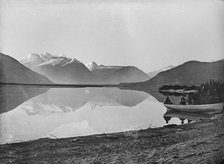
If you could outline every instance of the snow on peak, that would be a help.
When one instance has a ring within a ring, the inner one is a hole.
[[[92,61],[92,62],[86,64],[86,67],[90,70],[92,71],[93,70],[97,68],[98,66],[96,62]]]
[[[155,76],[159,73],[165,71],[167,71],[175,67],[173,65],[169,65],[169,66],[162,68],[159,70],[158,70],[151,72],[148,73],[148,76],[151,78]]]
[[[96,70],[111,69],[115,69],[114,70],[122,68],[124,66],[111,66],[99,65],[95,62],[93,62],[95,61],[91,62],[87,64],[86,63],[86,67],[91,71]]]
[[[169,65],[169,66],[163,68],[159,70],[160,72],[169,70],[170,69],[174,68],[174,66],[173,65]]]
[[[64,65],[72,63],[82,63],[76,59],[67,57],[63,55],[53,55],[47,52],[45,53],[38,54],[36,53],[31,53],[28,57],[28,59],[22,60],[22,63],[27,64],[27,63],[31,63],[37,65]]]

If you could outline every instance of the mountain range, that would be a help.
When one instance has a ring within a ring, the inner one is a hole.
[[[100,83],[111,84],[117,84],[122,83],[121,87],[122,86],[134,86],[137,88],[143,88],[145,90],[156,90],[163,85],[168,84],[172,85],[176,84],[181,85],[199,85],[206,82],[210,80],[220,81],[224,81],[224,59],[219,61],[209,62],[189,61],[175,67],[170,66],[160,72],[151,79],[142,71],[136,67],[132,66],[109,66],[99,65],[94,62],[91,63],[86,66],[82,63],[76,59],[69,58],[64,56],[54,56],[48,53],[43,54],[31,54],[28,59],[22,61],[23,65],[16,60],[9,56],[0,53],[0,82],[30,83],[43,83],[41,84],[53,83],[49,80],[51,80],[55,83],[78,83],[85,84],[89,83],[96,84]]]
[[[149,79],[149,78],[146,73],[136,67],[132,66],[109,66],[99,65],[101,66],[95,65],[95,67],[93,67],[90,69],[93,74],[102,80],[109,83],[119,83],[129,81],[127,82],[145,81]]]
[[[32,54],[26,59],[21,61],[21,63],[32,70],[41,74],[47,77],[52,81],[55,83],[64,83],[62,84],[71,83],[92,83],[96,81],[96,79],[92,73],[88,70],[84,64],[79,61],[75,59],[73,59],[63,56],[54,56],[48,53],[44,53],[46,54]]]
[[[117,84],[123,82],[136,82],[145,81],[149,79],[148,75],[136,67],[132,66],[110,66],[98,65],[94,62],[86,66],[81,62],[76,59],[69,58],[64,56],[55,56],[48,53],[43,54],[32,54],[26,59],[21,61],[22,64],[36,72],[40,73],[47,77],[55,83],[64,83],[62,84],[68,83],[97,84],[101,83],[110,84]]]

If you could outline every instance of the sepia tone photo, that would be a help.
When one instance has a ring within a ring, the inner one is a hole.
[[[0,0],[0,164],[52,164],[56,163],[79,164],[149,164],[153,163],[164,164],[224,164],[224,0],[218,0]]]

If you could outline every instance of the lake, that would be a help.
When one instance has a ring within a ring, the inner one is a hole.
[[[50,138],[60,138],[80,136],[105,133],[120,132],[132,130],[161,127],[167,124],[163,116],[167,111],[162,102],[159,101],[148,93],[142,91],[126,90],[122,90],[118,88],[54,88],[48,89],[44,88],[14,87],[1,87],[1,96],[0,105],[1,109],[0,120],[0,131],[1,129],[0,140],[1,144],[26,141],[47,137]],[[177,118],[172,118],[169,122],[169,124],[180,124],[181,120]]]

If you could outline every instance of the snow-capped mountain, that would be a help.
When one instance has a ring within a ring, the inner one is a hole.
[[[51,80],[56,83],[69,83],[96,84],[100,83],[117,84],[123,82],[136,82],[145,81],[149,79],[147,74],[135,67],[131,66],[109,66],[99,65],[94,62],[92,62],[86,65],[76,59],[69,58],[64,56],[55,56],[48,53],[43,54],[33,54],[29,55],[28,59],[20,61],[27,67],[33,70],[46,76]]]
[[[92,61],[94,62],[87,63],[86,66],[90,71],[91,71],[99,67],[96,62]]]
[[[31,54],[27,59],[20,61],[27,67],[28,67],[33,70],[46,76],[54,82],[57,83],[89,83],[94,82],[97,80],[94,76],[85,65],[76,59],[63,56],[56,56],[50,54],[50,53],[47,53],[43,54]]]
[[[41,54],[31,53],[28,57],[28,58],[21,61],[21,63],[30,67],[34,66],[51,65],[55,66],[58,65],[64,65],[62,66],[72,63],[82,63],[76,59],[69,58],[65,56],[61,55],[57,56],[55,56],[47,52],[43,54]]]

